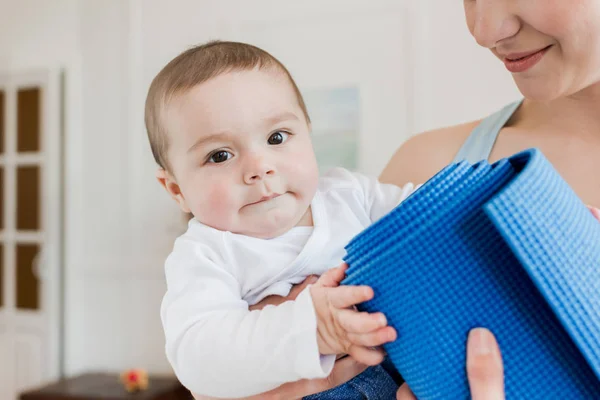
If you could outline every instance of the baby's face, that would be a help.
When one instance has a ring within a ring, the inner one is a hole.
[[[293,88],[284,74],[276,70],[239,71],[223,74],[200,85],[173,100],[165,112],[165,119],[169,133],[169,148],[168,157],[183,200],[179,203],[185,211],[191,211],[197,220],[216,229],[262,238],[275,237],[296,226],[307,212],[318,185],[318,169],[309,133],[310,129],[299,105]]]

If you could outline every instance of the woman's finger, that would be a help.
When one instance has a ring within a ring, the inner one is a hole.
[[[268,305],[278,305],[288,300],[284,297],[277,295],[270,295],[261,300],[260,302],[253,305],[249,306],[249,310],[252,311],[257,310],[261,310]]]
[[[472,400],[502,400],[505,398],[504,393],[504,386],[503,365],[500,350],[496,340],[493,335],[489,330],[482,328],[477,328],[472,330],[469,334],[467,345],[467,371],[471,393]]]
[[[589,206],[588,207],[596,219],[600,221],[600,209]]]
[[[398,400],[417,400],[416,398],[406,383],[404,383],[399,389],[397,393],[396,398]]]
[[[318,276],[314,275],[310,275],[301,283],[297,285],[293,286],[291,290],[287,296],[271,295],[266,297],[258,303],[251,306],[248,308],[252,311],[257,310],[262,310],[265,306],[270,305],[276,306],[290,300],[295,300],[297,297],[308,285],[313,284],[318,281]]]
[[[290,292],[285,298],[286,302],[288,300],[295,300],[298,295],[309,285],[313,284],[317,282],[319,278],[317,275],[310,275],[301,283],[297,285],[293,286],[293,287]]]

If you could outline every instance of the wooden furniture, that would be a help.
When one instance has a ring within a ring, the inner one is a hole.
[[[120,382],[117,374],[95,373],[90,373],[67,379],[64,379],[41,388],[22,393],[18,399],[23,400],[144,400],[192,400],[191,393],[179,383],[176,378],[150,376],[147,390],[134,393],[128,393]]]

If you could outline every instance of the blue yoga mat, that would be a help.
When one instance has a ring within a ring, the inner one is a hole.
[[[419,399],[464,399],[469,397],[466,373],[466,337],[473,327],[487,327],[496,335],[502,352],[505,369],[505,386],[507,399],[600,399],[600,224],[538,149],[532,149],[494,163],[455,163],[442,170],[390,213],[357,236],[348,244],[346,261],[349,265],[344,284],[372,286],[376,298],[359,306],[363,311],[382,311],[398,332],[398,340],[384,346],[393,363]]]

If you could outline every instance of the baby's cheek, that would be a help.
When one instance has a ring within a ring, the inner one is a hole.
[[[308,154],[304,157],[297,157],[296,159],[292,159],[286,164],[286,174],[289,181],[295,185],[297,189],[310,193],[317,189],[318,181],[319,177],[317,164],[313,154]]]
[[[201,206],[203,210],[202,213],[207,223],[214,226],[217,225],[226,224],[237,211],[236,206],[236,201],[232,187],[225,182],[220,181],[200,189],[203,190]]]

